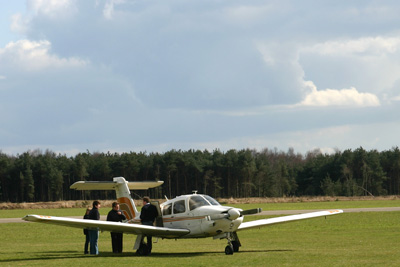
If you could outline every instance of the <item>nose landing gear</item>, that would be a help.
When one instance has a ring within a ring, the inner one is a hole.
[[[235,252],[238,252],[241,245],[240,241],[239,240],[238,236],[236,232],[231,232],[233,233],[228,233],[226,239],[227,237],[228,243],[228,244],[225,248],[225,254],[227,255],[231,255]]]
[[[232,255],[234,251],[233,245],[228,243],[228,244],[225,248],[225,254],[228,255]]]

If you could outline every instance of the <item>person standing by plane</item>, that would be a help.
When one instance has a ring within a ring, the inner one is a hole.
[[[90,240],[89,236],[88,229],[84,229],[83,231],[86,238],[85,237],[84,253],[84,254],[88,254],[89,252],[88,247],[89,249],[89,242]],[[83,219],[89,219],[89,214],[91,210],[91,208],[87,208],[84,216]]]
[[[142,198],[143,204],[143,206],[141,210],[140,218],[143,225],[148,225],[153,226],[155,220],[158,215],[158,212],[156,207],[150,203],[150,198],[146,196]],[[146,254],[150,254],[152,249],[152,236],[147,235],[147,243],[148,253]]]
[[[99,233],[98,229],[94,229],[96,230],[88,230],[89,234],[90,242],[90,254],[93,255],[97,255],[99,254],[98,247],[98,241]],[[93,202],[93,205],[92,209],[89,213],[89,219],[94,220],[100,220],[100,216],[99,209],[101,206],[100,202],[96,200],[96,201]]]
[[[107,221],[121,222],[127,218],[122,214],[122,213],[118,202],[113,202],[112,205],[112,210],[108,213],[107,217]],[[111,236],[112,246],[113,253],[122,253],[123,247],[123,233],[111,232]]]

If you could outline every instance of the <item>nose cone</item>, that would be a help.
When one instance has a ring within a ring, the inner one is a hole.
[[[229,217],[230,220],[234,220],[238,218],[240,215],[240,211],[237,209],[233,208],[228,211]]]

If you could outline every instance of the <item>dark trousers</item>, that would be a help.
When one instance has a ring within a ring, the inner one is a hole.
[[[151,252],[152,248],[152,236],[146,236],[147,238],[147,242],[148,252]],[[148,221],[149,222],[145,221],[141,223],[144,225],[148,225],[153,226],[154,222]],[[143,242],[144,237],[142,240]]]
[[[123,247],[123,234],[121,233],[117,233],[111,232],[111,236],[112,246],[113,253],[122,253]]]
[[[85,238],[84,253],[87,254],[89,253],[89,243],[90,237],[89,239],[89,234],[87,234],[89,233],[85,234],[86,240]]]
[[[148,252],[151,252],[152,248],[152,236],[146,236],[147,238],[147,242]]]

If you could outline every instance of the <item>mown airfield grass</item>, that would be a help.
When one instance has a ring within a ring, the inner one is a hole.
[[[314,209],[318,210],[323,209],[335,209],[358,208],[388,207],[400,207],[400,199],[396,198],[397,199],[379,200],[366,200],[344,201],[326,201],[312,202],[280,203],[255,203],[241,204],[221,203],[222,205],[242,208],[243,210],[257,208],[261,208],[266,211],[269,210],[310,210]],[[83,216],[85,212],[86,208],[56,208],[52,209],[8,209],[0,210],[0,218],[15,218],[22,217],[28,214],[50,215],[55,216]],[[110,207],[106,207],[102,206],[101,211],[100,209],[101,214],[107,214]],[[139,211],[142,207],[138,207]]]
[[[124,253],[118,256],[111,253],[110,233],[105,232],[100,234],[99,244],[100,256],[83,255],[83,249],[84,237],[81,229],[35,223],[10,223],[0,224],[0,266],[109,266],[113,265],[124,266],[169,266],[173,265],[200,266],[321,266],[400,266],[399,250],[400,246],[400,212],[361,212],[359,213],[346,213],[325,218],[318,218],[270,226],[239,232],[242,245],[240,252],[228,256],[224,254],[226,240],[199,239],[177,240],[159,240],[153,247],[153,254],[148,257],[137,257],[132,249],[136,235],[124,235]],[[296,209],[349,208],[366,207],[358,203],[342,205],[337,201],[335,206],[312,207],[312,203],[296,203]],[[49,210],[40,210],[40,214],[64,216],[81,215],[74,212],[70,215],[69,210],[83,211],[81,209],[56,209],[65,211],[55,214],[55,209]],[[272,217],[270,216],[246,216],[246,220],[251,220]],[[378,200],[376,204],[369,203],[367,207],[387,206]],[[106,214],[109,208],[102,208],[102,214]],[[280,203],[283,211],[285,205],[294,203]],[[33,213],[32,210],[25,210],[23,214]],[[238,205],[242,208],[249,208],[252,204],[243,206]]]

